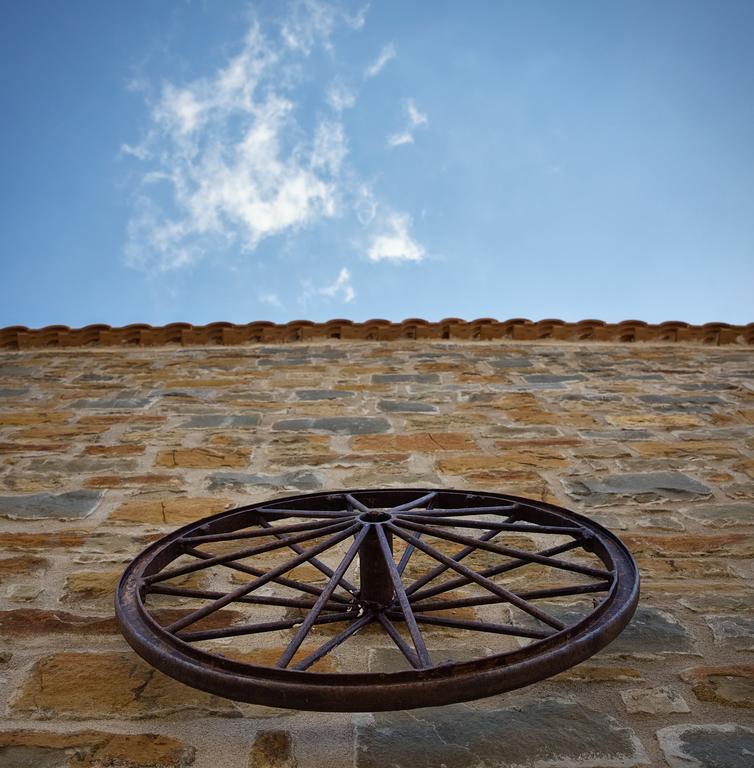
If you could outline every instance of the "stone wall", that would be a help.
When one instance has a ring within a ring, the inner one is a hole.
[[[754,757],[754,612],[751,526],[754,522],[754,356],[749,348],[673,344],[380,342],[337,341],[330,344],[185,348],[32,350],[0,354],[0,671],[1,681],[0,766],[21,766],[231,766],[369,767],[402,766],[750,766]],[[576,668],[528,689],[463,705],[371,715],[306,713],[233,703],[183,686],[144,664],[122,640],[112,614],[113,587],[127,562],[157,536],[187,521],[248,501],[326,487],[431,486],[495,490],[550,501],[588,514],[618,533],[634,554],[642,572],[642,600],[635,619],[615,644]]]

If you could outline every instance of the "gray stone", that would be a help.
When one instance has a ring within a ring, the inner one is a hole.
[[[615,719],[571,701],[549,698],[503,709],[479,710],[463,705],[418,710],[378,713],[356,721],[356,768],[525,768],[554,768],[577,762],[580,768],[603,768],[607,765],[629,767],[647,764],[646,754],[634,732],[618,723]]]
[[[314,431],[318,430],[336,433],[353,435],[383,433],[390,429],[390,424],[386,419],[379,417],[327,417],[315,419],[310,418],[282,420],[273,424],[273,430],[280,431]]]
[[[600,479],[587,479],[571,482],[570,487],[571,494],[584,499],[587,504],[610,502],[610,496],[639,496],[647,494],[654,498],[678,499],[711,494],[710,488],[679,471],[636,473],[617,475],[609,475]]]
[[[261,367],[283,366],[287,367],[296,366],[310,366],[313,364],[313,360],[309,357],[302,357],[298,358],[282,358],[276,359],[262,358],[258,360],[258,366]]]
[[[686,713],[690,711],[687,703],[679,693],[671,688],[663,686],[663,687],[631,689],[621,691],[620,695],[629,714],[645,713],[650,714]]]
[[[244,414],[240,415],[220,414],[206,414],[204,415],[196,415],[179,425],[183,428],[225,428],[229,429],[238,428],[247,428],[259,426],[260,414]]]
[[[578,433],[588,439],[629,441],[638,440],[647,440],[653,437],[652,433],[646,430],[636,429],[624,429],[622,430],[582,430]]]
[[[722,404],[725,402],[720,398],[713,395],[653,395],[640,396],[639,399],[643,402],[649,404],[671,405],[676,406]]]
[[[722,503],[718,504],[703,504],[687,507],[682,510],[683,514],[707,526],[720,527],[727,527],[750,526],[754,524],[754,504],[744,503]]]
[[[379,402],[379,409],[386,412],[425,413],[434,413],[439,410],[436,406],[426,403],[419,402],[397,401],[383,400]]]
[[[727,615],[731,612],[750,612],[754,601],[754,592],[749,591],[730,594],[721,594],[713,592],[703,592],[699,594],[692,594],[679,599],[679,603],[695,613],[706,614],[713,612]]]
[[[557,384],[574,381],[582,381],[585,377],[580,374],[531,374],[524,377],[528,384]]]
[[[29,495],[9,496],[0,496],[0,516],[16,519],[35,519],[42,518],[65,519],[81,519],[90,515],[96,508],[102,496],[102,491],[86,490],[80,490],[61,494],[41,493]]]
[[[705,620],[712,631],[716,644],[725,646],[737,650],[754,651],[754,618],[747,616],[723,616],[706,616]]]
[[[27,366],[11,363],[7,363],[3,364],[0,364],[0,378],[22,378],[34,376],[39,371],[38,367]]]
[[[129,472],[134,471],[137,467],[137,460],[119,457],[89,457],[85,456],[68,459],[59,457],[53,458],[33,458],[28,465],[28,470],[32,472],[50,474],[63,474],[74,475],[97,472],[107,469],[108,471]]]
[[[520,368],[531,367],[532,363],[528,358],[520,357],[503,357],[497,358],[488,361],[491,366],[498,369]]]
[[[148,398],[130,396],[124,392],[121,395],[113,398],[82,399],[73,403],[73,408],[96,409],[140,409],[146,407],[152,401]]]
[[[327,390],[307,389],[305,390],[298,390],[296,394],[299,400],[312,401],[345,399],[354,397],[355,393],[351,391],[339,390]]]
[[[629,623],[616,640],[606,647],[602,654],[641,658],[649,656],[672,654],[688,654],[694,652],[694,643],[691,634],[672,615],[654,608],[639,606]]]
[[[29,392],[29,388],[0,388],[0,397],[17,397],[25,394]]]
[[[374,374],[372,377],[372,383],[378,384],[397,383],[417,383],[430,384],[439,383],[440,379],[438,374],[434,373],[426,374]]]
[[[105,382],[113,380],[115,378],[113,376],[100,374],[84,374],[78,377],[77,377],[75,381],[80,382]]]
[[[66,750],[42,747],[17,745],[0,747],[0,764],[5,768],[65,768],[70,765],[70,754]]]
[[[754,762],[754,730],[734,723],[705,725],[686,724],[663,728],[656,733],[661,750],[670,768],[750,768]]]
[[[209,490],[247,490],[249,486],[272,488],[293,488],[301,490],[317,490],[323,487],[323,483],[319,476],[310,471],[295,471],[276,475],[268,475],[228,472],[215,473],[210,476]]]
[[[629,373],[630,374],[623,374],[613,377],[613,380],[620,381],[665,381],[665,376],[658,374],[647,374],[637,373],[633,374]]]

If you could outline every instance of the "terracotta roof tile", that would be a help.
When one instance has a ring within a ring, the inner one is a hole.
[[[63,325],[53,325],[33,330],[23,326],[10,326],[0,330],[0,349],[22,349],[52,347],[117,346],[125,345],[152,346],[179,344],[184,346],[213,344],[232,345],[247,343],[277,343],[333,339],[385,341],[399,339],[497,340],[506,339],[517,340],[598,341],[626,343],[637,342],[680,342],[716,345],[727,344],[754,345],[754,323],[739,325],[715,322],[695,326],[678,320],[652,324],[639,320],[627,320],[613,324],[591,318],[572,323],[557,319],[531,320],[520,318],[499,321],[488,317],[467,321],[457,318],[447,318],[434,323],[417,317],[398,322],[378,318],[358,323],[344,318],[319,323],[307,320],[297,320],[282,324],[265,321],[256,321],[245,324],[218,322],[202,325],[178,322],[160,326],[138,323],[120,327],[98,324],[73,329]]]

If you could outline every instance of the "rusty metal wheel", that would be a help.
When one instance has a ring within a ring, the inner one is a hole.
[[[138,653],[157,668],[191,686],[232,699],[274,706],[323,711],[372,711],[433,706],[488,696],[534,683],[581,662],[612,641],[630,620],[638,601],[639,575],[631,555],[613,534],[589,519],[550,504],[497,493],[417,489],[385,489],[308,494],[238,508],[189,524],[151,545],[127,567],[116,592],[116,611],[124,637]]]

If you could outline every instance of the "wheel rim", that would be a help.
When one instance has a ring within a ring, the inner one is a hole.
[[[581,662],[612,641],[628,623],[638,602],[639,576],[631,555],[614,535],[591,520],[554,505],[498,493],[421,489],[384,489],[302,495],[238,508],[189,524],[154,543],[128,566],[116,590],[116,613],[124,636],[138,653],[157,668],[193,687],[240,701],[302,709],[334,711],[372,711],[430,706],[478,698],[529,685]],[[358,644],[372,656],[387,649],[404,662],[405,670],[368,672],[354,650]],[[335,656],[343,671],[322,669]],[[297,575],[297,570],[322,576],[314,582]],[[477,641],[485,653],[467,652]],[[211,589],[194,581],[209,578]]]

